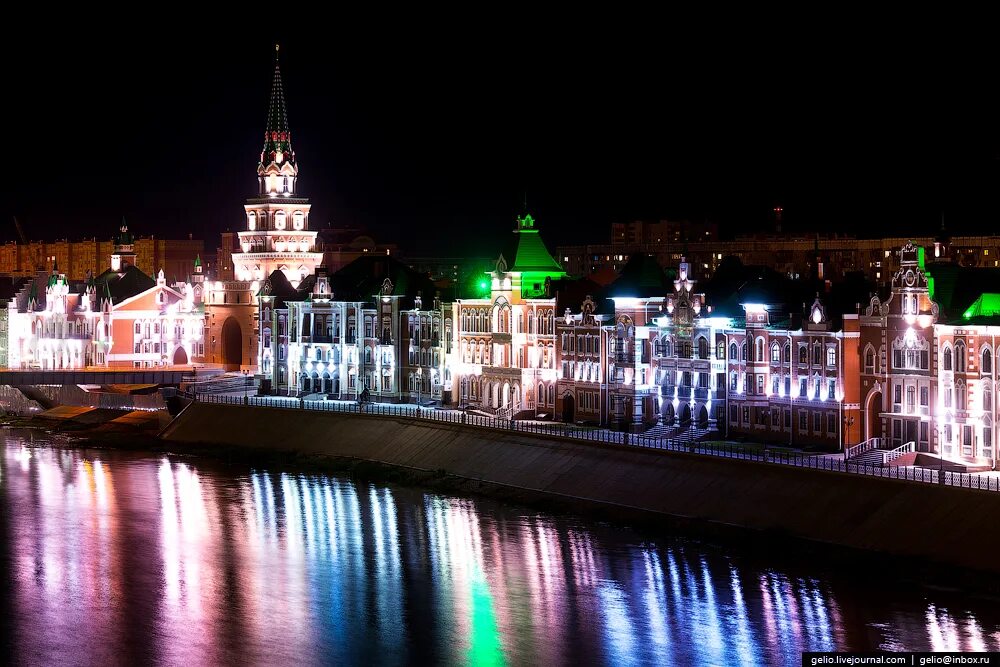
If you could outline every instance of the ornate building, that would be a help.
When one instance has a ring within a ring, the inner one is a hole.
[[[145,367],[188,364],[204,358],[204,317],[198,278],[168,286],[162,269],[154,281],[135,266],[134,238],[123,223],[110,258],[111,268],[83,283],[73,283],[56,268],[47,273],[42,272],[24,285],[8,306],[8,365],[12,368],[66,369],[94,366]],[[200,275],[200,264],[196,259],[195,276]]]
[[[858,349],[859,323],[857,314],[829,315],[818,295],[805,314],[782,315],[780,305],[747,295],[742,304],[746,316],[726,331],[728,390],[726,400],[728,406],[725,433],[729,436],[744,436],[756,441],[774,442],[795,446],[816,446],[835,451],[858,441],[859,427]]]
[[[455,370],[458,403],[505,415],[535,415],[537,411],[551,414],[555,408],[556,358],[555,299],[547,295],[547,285],[565,275],[540,238],[535,221],[530,214],[517,217],[514,231],[517,237],[513,266],[509,266],[502,253],[489,277],[490,298],[460,299],[454,304],[454,320],[458,324],[451,368]]]
[[[322,261],[322,254],[316,251],[316,232],[309,229],[310,203],[297,190],[298,167],[292,146],[276,46],[274,74],[263,146],[256,169],[258,193],[244,204],[246,230],[239,232],[239,251],[219,259],[227,266],[232,265],[232,277],[228,270],[207,287],[206,323],[210,333],[208,360],[230,369],[255,368],[258,355],[257,295],[264,280],[279,270],[293,287],[312,274]]]
[[[260,296],[261,330],[258,366],[265,390],[278,395],[324,394],[336,398],[393,402],[449,401],[452,388],[447,356],[451,349],[453,326],[450,308],[441,304],[432,282],[389,256],[361,257],[330,277],[323,267],[294,288],[281,271],[275,271],[264,284]]]
[[[924,249],[908,243],[900,251],[899,268],[892,277],[889,297],[883,302],[877,295],[872,298],[861,318],[861,390],[864,402],[863,431],[864,439],[880,437],[897,446],[913,441],[917,451],[932,451],[936,370],[934,355],[935,324],[938,318],[939,307],[931,298],[929,274],[925,270]],[[950,382],[954,379],[950,370],[940,380]]]

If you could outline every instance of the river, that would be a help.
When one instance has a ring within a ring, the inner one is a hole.
[[[775,564],[751,552],[542,512],[492,501],[277,469],[255,469],[181,457],[68,447],[39,431],[2,430],[0,438],[0,664],[156,664],[193,666],[211,664],[559,664],[798,665],[803,650],[1000,650],[1000,612],[995,599],[922,587],[870,572],[864,576],[788,556]]]

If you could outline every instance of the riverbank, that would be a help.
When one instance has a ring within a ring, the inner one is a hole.
[[[164,445],[172,451],[219,456],[267,456],[353,474],[376,474],[386,479],[459,492],[484,493],[506,500],[620,520],[673,527],[765,545],[801,541],[806,547],[804,555],[827,554],[860,559],[873,567],[898,567],[896,556],[908,556],[915,567],[950,578],[955,567],[997,575],[1000,568],[994,558],[1000,539],[981,525],[1000,508],[1000,494],[663,451],[641,450],[405,418],[193,404],[163,431]]]

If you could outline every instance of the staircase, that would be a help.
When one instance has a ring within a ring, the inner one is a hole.
[[[849,462],[862,465],[885,466],[904,455],[915,451],[915,443],[911,441],[895,448],[883,447],[884,441],[880,438],[875,438],[845,450],[845,460]]]

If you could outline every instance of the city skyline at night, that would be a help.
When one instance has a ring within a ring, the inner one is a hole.
[[[766,41],[739,63],[714,55],[659,57],[641,45],[625,50],[612,43],[593,51],[572,37],[524,38],[530,50],[488,38],[455,42],[462,59],[434,40],[399,43],[407,59],[357,59],[357,42],[324,44],[292,34],[283,43],[290,114],[301,144],[302,187],[314,199],[315,227],[357,226],[426,255],[430,250],[465,251],[470,228],[494,243],[504,238],[525,197],[555,244],[604,242],[609,223],[641,219],[683,219],[716,222],[724,236],[770,229],[772,208],[784,206],[786,231],[832,231],[870,236],[903,223],[916,234],[936,231],[943,215],[952,230],[986,233],[1000,211],[991,190],[1000,175],[995,132],[979,121],[978,105],[958,94],[936,96],[925,91],[942,69],[913,62],[884,77],[875,47],[844,58],[799,43],[801,62],[781,60],[781,40]],[[146,234],[212,241],[241,222],[229,203],[246,195],[264,116],[271,41],[218,38],[197,41],[198,48],[171,48],[168,40],[125,37],[118,41],[32,40],[17,52],[40,67],[12,74],[23,95],[5,110],[8,126],[19,128],[9,148],[32,179],[9,179],[0,188],[0,239],[17,239],[10,217],[16,214],[31,239],[108,237],[123,215]],[[81,49],[89,55],[82,61],[69,56]]]

